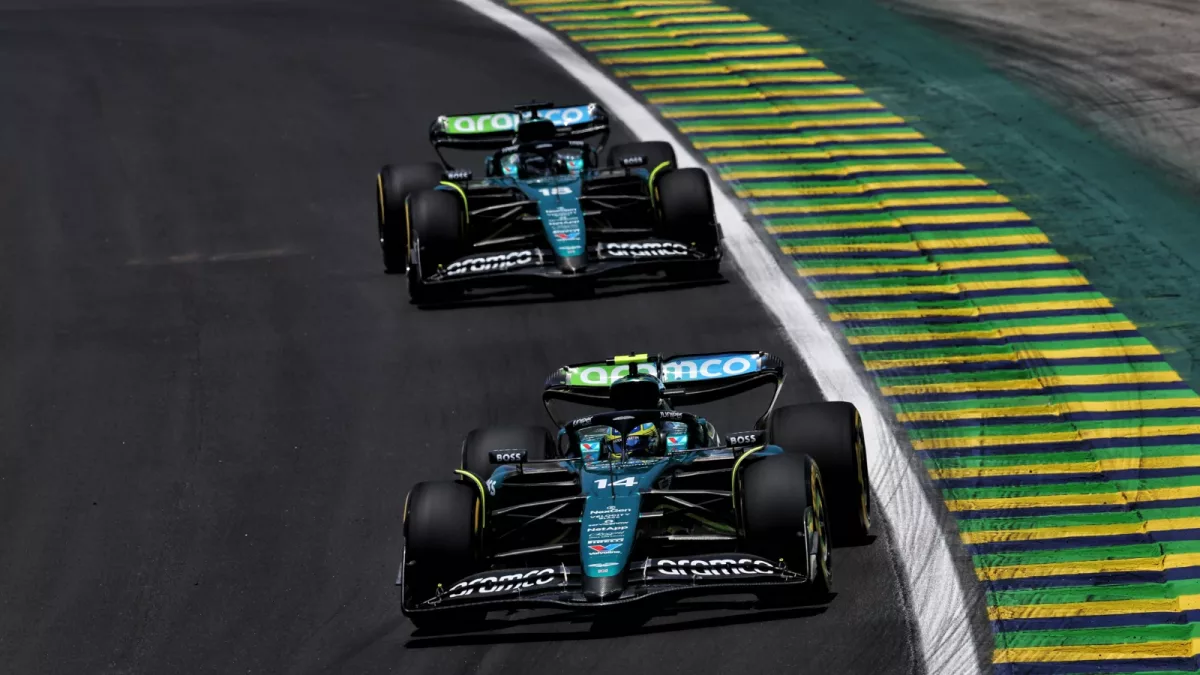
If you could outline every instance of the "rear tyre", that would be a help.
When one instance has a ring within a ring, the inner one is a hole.
[[[752,461],[741,473],[742,496],[741,504],[746,546],[750,552],[773,561],[783,560],[789,569],[809,574],[810,553],[815,554],[812,578],[803,588],[785,587],[764,588],[758,596],[768,603],[793,604],[799,602],[824,602],[832,592],[832,559],[829,540],[829,519],[818,469],[809,456],[786,452]],[[809,552],[808,533],[816,529],[815,550]]]
[[[540,460],[556,457],[556,445],[549,431],[539,426],[497,426],[475,429],[468,433],[464,441],[462,453],[462,468],[484,481],[490,477],[495,467],[490,461],[489,453],[493,450],[526,450],[528,460]]]
[[[404,521],[404,545],[403,604],[406,609],[435,596],[440,585],[443,592],[479,567],[478,540],[482,505],[477,488],[463,483],[447,481],[417,483],[408,496]],[[408,616],[415,626],[424,630],[442,631],[452,624],[459,631],[483,619],[487,611],[466,608]]]
[[[405,206],[406,197],[413,192],[430,189],[438,185],[443,175],[443,168],[440,164],[429,162],[417,164],[399,166],[385,165],[377,176],[377,225],[386,273],[398,273],[406,271],[408,262],[409,236]]]
[[[706,173],[700,168],[686,168],[673,171],[659,178],[654,187],[659,210],[661,237],[693,245],[712,256],[719,253],[720,231],[716,221],[710,182]],[[719,273],[719,260],[686,266],[673,275],[688,278],[703,278],[715,276]]]
[[[427,277],[442,266],[451,262],[457,257],[465,214],[465,208],[461,196],[447,190],[431,189],[413,193],[409,198],[408,217],[412,238],[412,264],[408,271],[408,282],[410,297],[415,304],[444,299],[449,294],[436,292],[426,282]]]
[[[822,402],[781,407],[771,413],[767,426],[766,442],[782,447],[788,452],[803,452],[812,457],[819,467],[828,494],[833,543],[838,546],[863,544],[869,536],[871,521],[871,495],[861,418],[853,404],[846,402]]]
[[[669,168],[673,169],[677,166],[676,157],[673,147],[670,143],[659,141],[630,143],[614,145],[609,152],[607,163],[608,167],[622,168],[622,160],[633,157],[645,157],[645,162],[642,167],[652,171],[664,162],[669,163]]]

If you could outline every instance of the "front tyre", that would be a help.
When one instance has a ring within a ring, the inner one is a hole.
[[[476,488],[459,481],[418,482],[407,497],[404,521],[404,536],[403,608],[409,609],[446,591],[459,580],[475,571],[479,563],[479,539],[483,504]],[[465,609],[408,615],[414,625],[421,629],[444,630],[449,622],[464,626],[484,619],[485,611]]]
[[[397,273],[406,271],[408,261],[409,237],[408,222],[405,205],[407,197],[413,192],[430,189],[438,185],[442,178],[443,167],[438,163],[429,162],[411,165],[385,165],[377,176],[377,225],[385,268],[388,273]]]
[[[839,546],[866,543],[871,525],[871,495],[863,429],[860,415],[852,403],[844,402],[822,402],[781,407],[772,412],[767,424],[766,442],[785,448],[785,452],[801,452],[811,456],[820,468],[828,492],[834,543]]]
[[[441,297],[426,281],[430,275],[456,258],[461,247],[465,217],[465,207],[461,196],[448,190],[431,189],[414,193],[409,197],[408,210],[408,220],[412,236],[411,247],[411,259],[413,263],[408,270],[408,285],[411,300],[416,304],[437,300]]]
[[[809,583],[798,589],[786,587],[764,588],[760,595],[764,600],[786,604],[801,602],[824,602],[832,592],[832,558],[829,535],[829,517],[819,470],[811,458],[800,454],[786,453],[753,460],[741,473],[741,514],[747,548],[750,552],[773,561],[783,561],[789,569],[809,575]]]
[[[710,181],[706,173],[700,168],[686,168],[670,172],[658,179],[654,187],[656,203],[658,207],[660,234],[664,238],[692,245],[711,256],[718,256],[720,246],[720,230],[716,220]],[[719,271],[719,259],[690,267],[685,274],[691,277],[714,277]]]

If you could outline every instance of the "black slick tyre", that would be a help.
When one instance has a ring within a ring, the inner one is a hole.
[[[608,167],[621,168],[623,160],[635,157],[643,157],[645,161],[642,167],[652,171],[665,162],[669,164],[669,168],[673,169],[677,166],[676,157],[673,147],[670,143],[659,141],[649,141],[614,145],[609,152],[607,162]]]
[[[812,457],[819,467],[827,494],[832,526],[832,540],[835,546],[855,545],[867,542],[871,524],[871,494],[861,418],[853,404],[846,402],[823,402],[786,406],[773,411],[768,421],[766,442],[782,447],[788,452],[802,452]]]
[[[485,481],[490,477],[495,467],[490,461],[489,453],[494,450],[525,450],[529,460],[539,460],[551,458],[557,454],[554,440],[549,431],[540,426],[496,426],[476,429],[468,433],[464,441],[462,451],[462,469]]]
[[[787,605],[799,602],[824,602],[832,592],[832,557],[829,539],[829,515],[818,468],[810,458],[801,453],[786,453],[754,459],[741,472],[741,515],[747,549],[753,554],[775,561],[783,561],[790,570],[811,575],[808,583],[801,587],[765,587],[758,596],[765,601]],[[810,556],[816,563],[810,571]]]
[[[443,175],[443,168],[439,163],[429,162],[409,165],[384,165],[377,176],[377,223],[385,270],[389,273],[401,273],[406,270],[408,261],[409,236],[405,203],[408,195],[416,191],[431,189],[439,184]]]
[[[474,486],[452,481],[419,482],[411,491],[406,501],[404,521],[404,541],[403,604],[405,609],[418,609],[417,604],[432,598],[440,591],[445,592],[456,582],[475,571],[479,563],[478,540],[483,514],[480,494]],[[466,627],[482,619],[485,613],[474,608],[427,613],[406,613],[415,626],[423,630],[441,631],[451,624]]]
[[[658,207],[660,234],[664,238],[692,245],[704,252],[714,256],[719,253],[720,231],[716,221],[710,182],[706,173],[700,168],[685,168],[670,172],[658,179],[654,187]],[[719,271],[719,259],[690,267],[681,276],[698,277],[713,276]]]
[[[434,292],[426,280],[431,274],[458,257],[463,230],[465,214],[465,206],[460,195],[449,190],[431,189],[412,193],[408,203],[408,219],[412,240],[412,264],[408,271],[408,284],[410,297],[414,303],[421,303],[436,300],[447,295]]]

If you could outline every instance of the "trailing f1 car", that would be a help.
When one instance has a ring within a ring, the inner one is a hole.
[[[706,277],[717,276],[722,253],[720,228],[715,219],[710,182],[701,168],[678,168],[671,144],[663,142],[630,143],[612,147],[604,167],[598,161],[609,134],[608,114],[596,103],[567,107],[535,102],[507,112],[439,117],[432,125],[429,139],[442,162],[383,167],[377,177],[378,231],[385,267],[390,272],[407,271],[410,296],[417,302],[447,295],[443,291],[483,285],[520,285],[540,281],[571,288],[599,276],[657,273],[664,270],[673,276]],[[471,170],[453,168],[441,153],[443,148],[489,151],[482,177],[476,178]],[[595,146],[584,139],[601,136]]]
[[[784,378],[782,361],[762,351],[661,357],[643,354],[563,367],[549,377],[542,400],[559,429],[556,437],[542,427],[508,426],[473,430],[465,438],[457,480],[418,483],[407,497],[404,513],[404,554],[399,576],[403,613],[421,628],[465,627],[491,610],[542,606],[597,611],[669,594],[750,592],[775,603],[820,602],[832,593],[832,543],[863,541],[869,533],[871,503],[862,424],[854,405],[842,401],[773,407]],[[707,419],[674,408],[721,399],[765,385],[775,386],[772,403],[750,430],[720,434]],[[553,404],[563,401],[611,410],[577,419],[560,420]]]

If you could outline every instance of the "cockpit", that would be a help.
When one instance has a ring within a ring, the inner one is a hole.
[[[579,445],[578,450],[585,462],[607,460],[620,461],[628,459],[662,457],[672,452],[685,451],[689,446],[689,433],[687,424],[680,422],[663,421],[656,423],[647,422],[637,426],[622,437],[621,433],[613,427],[598,425],[578,430]]]
[[[583,171],[585,167],[583,150],[579,148],[560,148],[545,152],[521,150],[495,154],[492,165],[498,166],[501,175],[513,178],[526,179],[577,174]]]

